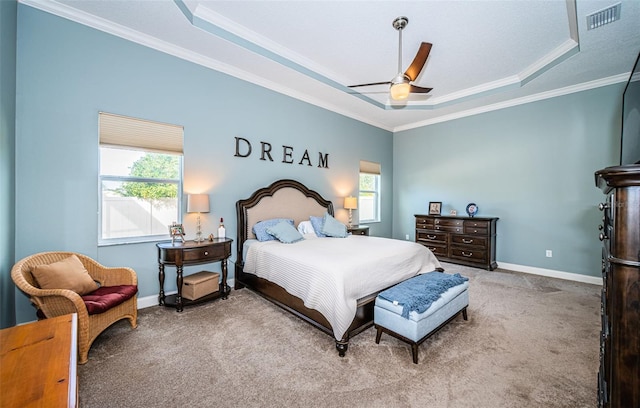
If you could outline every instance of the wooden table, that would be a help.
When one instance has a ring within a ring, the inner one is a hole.
[[[0,404],[3,408],[22,407],[77,407],[77,314],[70,314],[0,330]]]
[[[205,241],[201,242],[189,241],[182,243],[163,242],[156,244],[158,251],[160,294],[159,292],[159,304],[162,305],[175,307],[178,312],[182,311],[184,306],[200,303],[220,298],[227,298],[230,291],[227,281],[227,259],[231,254],[231,244],[234,240],[227,238],[214,238],[213,241]],[[219,285],[219,291],[195,300],[183,299],[182,295],[183,275],[183,266],[211,263],[221,262],[222,279]],[[176,295],[165,296],[164,288],[165,274],[165,265],[172,265],[176,267],[177,275],[176,279],[177,291]]]

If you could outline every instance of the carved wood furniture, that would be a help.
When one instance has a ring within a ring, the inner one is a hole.
[[[492,217],[466,217],[456,216],[422,215],[416,214],[416,233],[415,240],[428,248],[437,256],[439,260],[464,265],[478,267],[490,270],[497,268],[496,255],[496,226],[498,218]]]
[[[4,407],[76,407],[78,402],[77,359],[77,314],[69,314],[0,330],[0,404]]]
[[[227,238],[214,238],[213,241],[206,241],[200,242],[190,241],[173,243],[169,242],[156,243],[158,254],[160,292],[159,297],[159,304],[176,308],[177,312],[183,312],[183,307],[217,299],[221,297],[226,299],[230,291],[227,281],[228,270],[227,265],[227,260],[231,254],[231,244],[234,240]],[[182,296],[183,278],[183,266],[188,265],[194,265],[211,263],[221,261],[222,278],[218,291],[194,300],[187,299]],[[176,280],[178,294],[166,296],[164,291],[165,271],[165,265],[175,266],[177,273]]]
[[[603,283],[601,309],[600,364],[598,376],[598,406],[603,407],[640,407],[640,165],[610,167],[595,172],[596,185],[607,195],[607,200],[598,207],[603,211],[603,223],[600,227],[600,238],[603,242],[602,261]]]

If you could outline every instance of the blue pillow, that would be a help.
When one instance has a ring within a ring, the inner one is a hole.
[[[326,235],[322,233],[322,229],[324,221],[324,217],[310,216],[310,221],[317,236],[320,237],[326,237]]]
[[[273,226],[267,228],[266,232],[277,238],[280,242],[288,244],[294,243],[304,239],[302,235],[295,227],[287,222],[282,221]]]
[[[275,240],[276,238],[267,232],[267,228],[274,226],[281,222],[286,222],[293,226],[295,222],[291,219],[275,218],[277,219],[272,219],[261,221],[255,224],[253,228],[253,231],[257,239],[262,242],[264,241]]]
[[[346,226],[342,223],[338,221],[333,217],[330,214],[326,213],[323,218],[322,233],[328,236],[333,237],[343,238],[347,237],[347,230]]]

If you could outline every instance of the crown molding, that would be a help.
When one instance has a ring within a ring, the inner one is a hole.
[[[295,90],[265,79],[237,68],[159,39],[112,22],[77,10],[51,0],[19,0],[19,3],[71,21],[118,37],[161,52],[211,69],[290,97],[322,108],[387,131],[391,132],[393,128],[363,116],[354,114],[339,107]]]
[[[627,81],[629,77],[630,73],[625,73],[601,79],[557,89],[523,97],[511,99],[506,101],[445,115],[411,124],[395,127],[392,132],[398,132],[449,121],[475,115],[503,109],[520,105],[580,92]]]
[[[187,19],[194,25],[308,76],[336,89],[357,97],[367,103],[385,110],[407,109],[412,110],[434,110],[484,96],[520,87],[539,75],[578,52],[580,48],[575,21],[575,0],[567,0],[569,33],[571,38],[552,51],[517,74],[430,100],[426,103],[408,103],[404,105],[382,104],[339,83],[301,57],[245,28],[239,27],[223,17],[199,5],[192,11],[183,0],[174,0]],[[342,108],[229,65],[159,39],[75,9],[52,0],[18,0],[20,3],[167,54],[211,69],[239,79],[390,132],[398,132],[537,101],[627,81],[630,73],[622,74],[611,77],[467,110],[397,127],[387,126],[369,118],[354,114]]]

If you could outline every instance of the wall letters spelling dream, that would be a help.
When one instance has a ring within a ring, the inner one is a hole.
[[[246,158],[252,154],[252,146],[249,140],[239,137],[235,137],[235,157]],[[298,160],[294,158],[294,147],[282,145],[282,163],[293,164]],[[260,142],[261,150],[260,160],[273,162],[274,160],[272,154],[272,144],[265,142]],[[318,152],[318,158],[317,167],[329,169],[328,163],[329,153]],[[305,149],[297,164],[302,165],[313,166],[310,155],[307,149]]]

